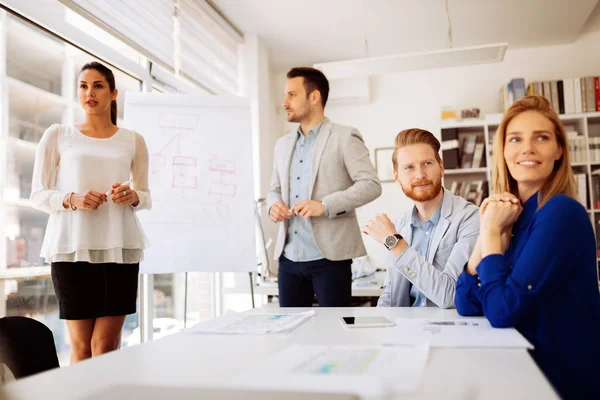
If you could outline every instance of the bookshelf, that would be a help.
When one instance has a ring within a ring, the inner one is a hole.
[[[503,114],[491,114],[479,119],[458,121],[448,120],[440,121],[440,136],[442,140],[442,159],[446,168],[443,183],[445,188],[450,189],[457,186],[455,182],[468,183],[469,189],[473,189],[477,186],[470,183],[483,181],[488,183],[482,187],[483,194],[478,198],[482,201],[488,194],[486,187],[491,189],[492,143]],[[568,135],[571,164],[578,186],[578,196],[580,201],[585,207],[590,217],[596,237],[598,253],[599,276],[600,274],[600,111],[591,113],[565,114],[558,115],[565,126]],[[464,137],[471,135],[483,138],[483,153],[479,162],[474,166],[475,153],[468,163],[469,157],[462,154],[466,144]]]

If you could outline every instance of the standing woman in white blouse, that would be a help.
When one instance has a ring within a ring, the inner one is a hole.
[[[151,209],[151,199],[148,187],[148,151],[143,137],[135,132],[117,126],[117,93],[113,72],[100,63],[92,62],[83,66],[80,72],[78,86],[79,101],[86,115],[84,121],[71,125],[51,125],[44,134],[37,149],[33,178],[31,199],[34,207],[50,214],[41,254],[51,265],[51,272],[60,311],[60,318],[66,320],[71,344],[71,363],[115,350],[119,347],[121,332],[126,314],[135,314],[139,267],[147,241],[136,215],[137,210]]]

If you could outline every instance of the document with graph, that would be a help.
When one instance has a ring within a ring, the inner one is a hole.
[[[214,320],[199,324],[189,329],[188,332],[193,333],[241,334],[254,334],[285,333],[291,331],[315,315],[314,309],[306,312],[296,313],[251,314],[231,313],[226,314]]]
[[[459,318],[446,320],[424,319],[397,319],[394,327],[389,329],[383,343],[389,345],[414,345],[426,343],[432,347],[467,348],[533,348],[529,342],[514,328],[493,328],[486,318]]]
[[[235,385],[248,386],[274,390],[279,389],[337,393],[353,393],[363,396],[380,398],[398,393],[408,393],[416,391],[428,360],[429,350],[427,345],[413,346],[370,346],[348,345],[305,345],[295,344],[285,349],[273,357],[261,363],[235,380]],[[263,379],[266,375],[270,379]]]

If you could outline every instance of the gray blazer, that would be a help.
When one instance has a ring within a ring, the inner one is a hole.
[[[412,247],[407,248],[401,259],[396,262],[391,255],[384,287],[384,291],[378,301],[378,306],[407,307],[411,305],[410,294],[410,282],[427,297],[427,305],[448,308],[455,307],[455,289],[457,280],[469,258],[474,248],[479,232],[480,223],[479,214],[479,208],[461,197],[453,195],[450,191],[444,190],[440,219],[433,237],[427,261]],[[412,209],[398,218],[395,223],[396,228],[410,246],[412,239]]]
[[[318,134],[314,150],[310,191],[310,199],[320,201],[324,200],[330,215],[310,218],[316,245],[326,259],[335,261],[355,258],[366,255],[365,249],[356,215],[355,209],[372,201],[380,196],[382,189],[375,170],[369,157],[369,153],[359,132],[355,128],[331,123],[326,117]],[[273,174],[267,197],[269,210],[275,201],[279,200],[291,207],[289,196],[289,170],[297,135],[295,131],[279,139],[275,146],[275,157]],[[283,221],[279,227],[274,256],[277,260],[281,255],[286,241],[287,221]]]

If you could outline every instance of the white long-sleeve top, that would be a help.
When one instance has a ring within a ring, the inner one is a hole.
[[[143,137],[135,132],[121,128],[111,138],[99,139],[86,136],[72,125],[54,124],[46,130],[37,148],[33,175],[31,199],[34,208],[50,213],[41,253],[47,262],[65,261],[69,262],[84,261],[95,263],[137,263],[143,259],[143,251],[149,244],[135,212],[144,209],[150,209],[152,205],[148,182],[148,150]],[[113,203],[111,199],[96,210],[72,209],[63,207],[63,199],[71,192],[82,193],[92,190],[102,193],[109,191],[114,183],[121,183],[131,179],[130,187],[138,193],[139,203],[136,207]]]

